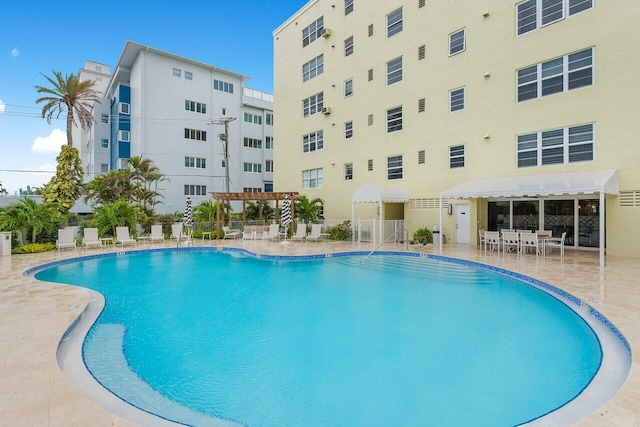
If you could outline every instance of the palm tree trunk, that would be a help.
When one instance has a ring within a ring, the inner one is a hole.
[[[66,127],[67,141],[67,145],[72,147],[73,146],[72,133],[72,129],[74,121],[73,115],[73,111],[70,107],[67,113]]]

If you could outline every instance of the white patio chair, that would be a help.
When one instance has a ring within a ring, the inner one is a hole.
[[[548,238],[544,240],[544,243],[545,253],[548,248],[550,254],[553,248],[559,248],[561,257],[565,256],[564,255],[564,244],[566,236],[566,232],[563,232],[560,238]]]
[[[518,233],[514,232],[503,232],[502,237],[503,253],[513,252],[520,253],[520,242]]]
[[[102,243],[99,237],[97,228],[93,228],[87,227],[89,228],[84,228],[83,232],[83,236],[82,245],[86,250],[90,247],[102,248]]]
[[[490,251],[496,250],[499,254],[501,245],[500,242],[500,235],[498,231],[486,231],[485,233],[484,248],[485,254],[487,250],[488,245]]]
[[[301,241],[306,240],[307,234],[307,227],[306,223],[302,222],[297,224],[296,233],[290,237],[292,241],[297,241],[295,240]]]
[[[276,240],[280,238],[279,233],[279,224],[272,224],[269,226],[269,230],[267,233],[263,233],[263,239]]]
[[[313,240],[317,243],[318,241],[323,239],[322,232],[321,234],[322,228],[322,224],[312,224],[312,228],[310,234],[306,237],[306,241]]]
[[[151,232],[149,237],[149,241],[152,243],[156,241],[163,242],[165,238],[162,228],[162,225],[158,224],[156,224],[151,226]]]
[[[256,234],[256,230],[255,226],[245,226],[242,235],[242,239],[245,240],[251,240],[255,238]]]
[[[176,239],[179,245],[182,241],[186,241],[187,245],[192,245],[192,231],[188,234],[183,231],[183,222],[179,222],[172,224],[172,231],[170,239]]]
[[[485,238],[485,231],[484,229],[480,229],[479,231],[478,229],[479,243],[479,244],[481,248],[484,244]]]
[[[64,248],[71,248],[76,249],[76,242],[73,229],[58,229],[58,238],[56,241],[56,246],[59,251]]]
[[[538,233],[529,233],[525,232],[520,234],[520,252],[523,253],[527,252],[529,248],[534,249],[537,256],[542,253],[542,241],[538,237]]]
[[[114,245],[117,246],[119,244],[124,247],[125,245],[130,244],[137,245],[137,241],[130,236],[129,228],[127,225],[122,227],[116,227],[116,237],[114,241]]]
[[[241,236],[242,232],[241,230],[235,229],[231,229],[231,228],[227,226],[223,226],[222,228],[224,232],[224,239],[235,239]]]

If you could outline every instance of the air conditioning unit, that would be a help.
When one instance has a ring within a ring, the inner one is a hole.
[[[326,115],[332,114],[331,113],[331,107],[323,107],[322,109],[322,113]]]
[[[331,29],[327,28],[323,28],[321,32],[322,37],[327,38],[331,35]]]

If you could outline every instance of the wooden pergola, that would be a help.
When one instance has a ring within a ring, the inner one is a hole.
[[[243,226],[246,222],[246,201],[271,201],[275,200],[275,208],[276,222],[279,222],[279,216],[280,214],[278,209],[279,201],[288,196],[292,205],[292,211],[295,204],[295,200],[299,194],[298,192],[212,192],[211,194],[213,198],[217,202],[217,206],[221,207],[223,202],[227,204],[232,201],[242,201],[242,220]],[[216,215],[216,230],[220,236],[221,226],[220,208],[218,208]],[[259,206],[259,217],[262,221],[262,203]]]

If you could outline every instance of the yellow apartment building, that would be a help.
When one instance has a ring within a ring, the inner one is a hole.
[[[325,219],[401,220],[411,236],[417,228],[441,226],[446,242],[478,244],[478,230],[522,229],[551,230],[555,237],[566,233],[565,248],[596,250],[610,254],[640,256],[640,116],[639,55],[634,54],[640,44],[640,3],[636,0],[536,0],[514,1],[471,0],[312,0],[274,31],[274,191],[297,191],[311,198],[323,198]]]

